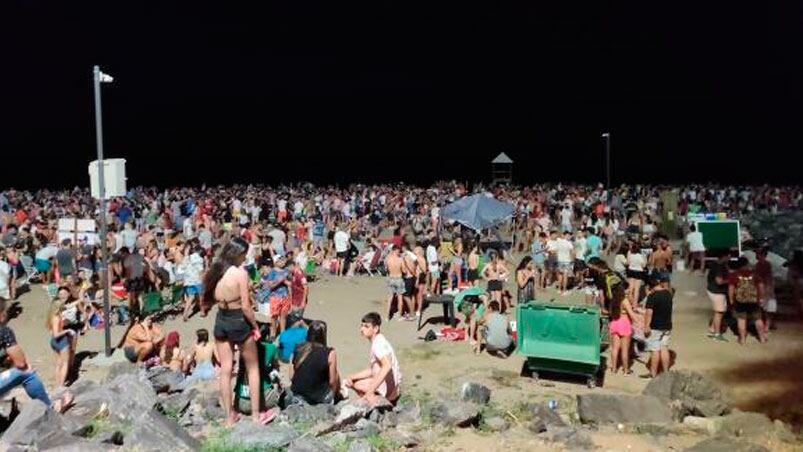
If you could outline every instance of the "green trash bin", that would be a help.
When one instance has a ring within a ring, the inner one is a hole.
[[[526,357],[525,370],[537,378],[540,371],[544,371],[586,377],[588,385],[592,387],[596,385],[601,360],[600,355],[600,312],[597,306],[534,301],[526,304],[520,304],[516,307],[517,329],[517,349],[520,354]]]
[[[271,371],[278,368],[278,348],[273,342],[263,341],[257,341],[258,358],[260,365],[260,373],[261,391],[260,412],[279,405],[280,392],[278,387],[272,383],[270,376]],[[251,415],[251,397],[245,363],[241,361],[239,366],[238,375],[234,386],[235,406],[239,412],[247,415]]]

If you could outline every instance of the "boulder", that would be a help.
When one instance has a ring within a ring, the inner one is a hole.
[[[664,373],[650,381],[643,391],[642,395],[653,396],[673,404],[677,408],[676,416],[680,419],[688,415],[703,417],[719,416],[730,412],[730,406],[718,385],[709,379],[696,372],[690,371],[677,371],[673,370]]]
[[[88,422],[93,417],[110,415],[119,420],[130,422],[151,409],[157,402],[156,394],[148,383],[139,379],[136,374],[125,374],[117,377],[112,381],[104,385],[88,390],[75,398],[75,404],[69,411],[70,416],[79,419],[84,422]]]
[[[342,430],[346,426],[354,424],[360,419],[366,417],[373,407],[363,400],[359,400],[354,402],[346,402],[338,405],[339,412],[334,420],[330,422],[325,422],[316,426],[312,431],[314,436],[319,436],[336,431]]]
[[[478,406],[472,403],[460,401],[447,401],[440,403],[435,403],[430,408],[430,416],[433,422],[439,424],[451,427],[459,427],[463,428],[478,424],[480,416],[480,410]]]
[[[581,422],[594,424],[619,423],[671,423],[673,419],[672,412],[667,404],[655,397],[651,396],[610,395],[604,394],[590,393],[578,395],[578,412]]]
[[[491,417],[483,421],[485,426],[492,432],[501,432],[507,430],[509,427],[509,423],[502,417],[497,416]]]
[[[334,452],[334,448],[318,440],[310,438],[299,438],[291,443],[290,447],[287,450],[287,452]]]
[[[365,440],[359,439],[354,441],[349,445],[348,452],[376,452],[373,446]]]
[[[538,434],[540,438],[548,442],[563,444],[567,449],[574,450],[593,450],[595,446],[591,437],[588,433],[571,426],[550,426],[545,433]]]
[[[710,438],[700,442],[689,448],[685,449],[686,452],[770,452],[765,448],[745,441],[741,441],[729,438],[716,437],[718,438]]]
[[[420,443],[420,439],[416,435],[406,431],[398,429],[393,429],[386,432],[383,435],[399,447],[406,448],[412,448],[417,447]]]
[[[475,383],[466,382],[462,385],[461,392],[461,399],[466,402],[471,402],[482,405],[486,404],[490,401],[491,390],[485,386]]]
[[[130,433],[125,436],[124,445],[127,450],[134,450],[160,452],[169,451],[192,451],[200,449],[200,443],[192,437],[176,422],[163,415],[153,408],[137,417],[133,422],[133,427]]]
[[[0,439],[0,450],[7,450],[15,448],[42,450],[77,441],[67,430],[62,420],[62,416],[54,411],[38,400],[30,400],[23,408],[19,414]]]
[[[352,438],[366,438],[374,435],[378,435],[381,430],[379,424],[376,423],[367,419],[360,419],[353,427],[353,431],[347,435]]]
[[[533,417],[532,421],[527,425],[529,430],[535,433],[541,433],[546,431],[551,427],[564,427],[567,425],[556,411],[549,408],[544,403],[540,404],[530,405],[530,409],[532,413]]]
[[[172,371],[169,367],[163,366],[156,366],[144,372],[144,376],[150,383],[153,389],[157,393],[180,391],[184,377],[182,373]]]
[[[715,435],[738,437],[761,437],[771,433],[773,430],[773,423],[766,415],[759,413],[737,411],[728,415],[720,417],[714,419],[715,429]]]
[[[237,423],[232,430],[231,437],[236,439],[239,444],[245,447],[255,447],[267,449],[279,449],[287,447],[300,436],[296,430],[287,424],[277,423],[272,423],[265,426],[254,425],[249,419]]]
[[[109,366],[109,369],[107,374],[103,381],[105,383],[110,382],[122,375],[131,374],[137,374],[139,367],[135,364],[128,361],[120,361],[122,362],[117,362]]]
[[[184,414],[188,408],[192,400],[196,399],[198,392],[194,389],[190,389],[179,393],[171,394],[158,400],[157,405],[162,413],[166,415],[175,415],[180,416]]]
[[[67,444],[62,444],[53,448],[43,449],[47,452],[105,452],[111,450],[123,450],[115,446],[106,444],[101,444],[73,439],[71,443]]]
[[[339,412],[334,406],[326,404],[313,405],[301,404],[296,404],[287,407],[280,415],[280,419],[293,423],[306,423],[313,424],[333,419]]]

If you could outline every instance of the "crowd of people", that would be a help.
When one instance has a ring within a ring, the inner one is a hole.
[[[516,345],[508,316],[512,305],[535,299],[553,287],[559,298],[579,293],[588,303],[598,303],[610,320],[611,350],[610,369],[628,374],[636,341],[649,354],[649,377],[670,366],[669,348],[672,326],[672,275],[678,252],[687,258],[689,269],[704,272],[706,255],[700,234],[685,220],[691,212],[723,212],[733,218],[755,211],[800,209],[803,193],[798,187],[623,186],[608,190],[600,186],[561,185],[473,187],[515,206],[515,214],[499,237],[481,236],[441,217],[441,207],[469,193],[466,185],[444,181],[427,188],[398,185],[318,187],[310,185],[209,187],[169,189],[133,188],[126,196],[112,199],[102,216],[87,190],[25,192],[10,189],[0,194],[0,300],[14,300],[35,281],[43,282],[53,302],[44,323],[56,361],[56,380],[59,387],[68,385],[78,341],[89,329],[103,327],[103,295],[113,299],[115,322],[130,324],[120,346],[129,361],[168,366],[193,381],[219,378],[229,423],[236,420],[232,375],[253,394],[264,393],[274,383],[270,370],[285,362],[292,366],[293,380],[285,399],[326,404],[345,396],[350,388],[369,401],[380,395],[392,401],[399,397],[401,374],[393,348],[379,331],[383,321],[419,319],[426,295],[453,293],[468,330],[465,337],[473,349],[507,357]],[[335,351],[327,346],[325,321],[304,319],[312,279],[323,272],[348,278],[361,273],[387,275],[389,292],[386,316],[371,312],[362,318],[361,333],[372,342],[370,367],[341,380]],[[766,342],[776,307],[771,269],[761,257],[754,269],[741,260],[729,267],[725,254],[708,272],[707,287],[713,310],[710,337],[721,341],[731,312],[736,319],[739,342],[746,341],[747,321],[754,321],[760,340]],[[186,320],[193,315],[205,316],[217,305],[212,332],[199,329],[195,346],[183,351],[177,332],[163,333],[155,320],[168,304]],[[102,265],[101,237],[58,230],[59,218],[91,219],[101,216],[106,221],[109,265]],[[271,417],[262,399],[254,398],[249,401],[255,422],[267,422]],[[801,262],[789,261],[794,296],[800,298]],[[673,190],[678,210],[667,217],[661,194]],[[25,361],[15,360],[15,382],[32,378]],[[5,325],[0,335],[6,350],[16,346]],[[672,250],[669,237],[684,236],[683,250]],[[516,267],[507,263],[518,253],[525,255]],[[111,290],[105,295],[101,278],[107,278]]]

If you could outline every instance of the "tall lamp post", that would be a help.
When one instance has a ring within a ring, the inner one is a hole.
[[[108,269],[107,270],[108,258],[106,212],[104,167],[103,156],[102,122],[101,105],[101,98],[100,83],[112,83],[112,77],[100,71],[99,67],[95,65],[93,70],[94,90],[96,136],[98,168],[99,208],[100,243],[102,254],[102,259],[100,267],[100,272],[103,292],[105,346],[106,357],[111,355],[111,342],[109,292]]]
[[[610,133],[606,132],[601,135],[605,141],[606,145],[606,185],[607,189],[611,189],[610,166]]]

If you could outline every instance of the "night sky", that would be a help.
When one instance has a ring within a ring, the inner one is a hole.
[[[88,185],[86,165],[95,156],[92,66],[98,64],[116,80],[103,88],[106,156],[127,158],[129,184],[169,186],[243,182],[351,182],[402,181],[425,184],[437,179],[481,180],[490,176],[490,159],[503,150],[516,161],[514,175],[519,182],[556,181],[598,182],[604,180],[604,145],[599,133],[611,131],[614,182],[799,182],[801,169],[781,159],[800,152],[803,118],[801,99],[803,43],[800,2],[547,2],[525,1],[441,2],[437,1],[303,2],[221,2],[5,0],[0,8],[0,87],[0,150],[3,158],[1,187],[37,188]]]

